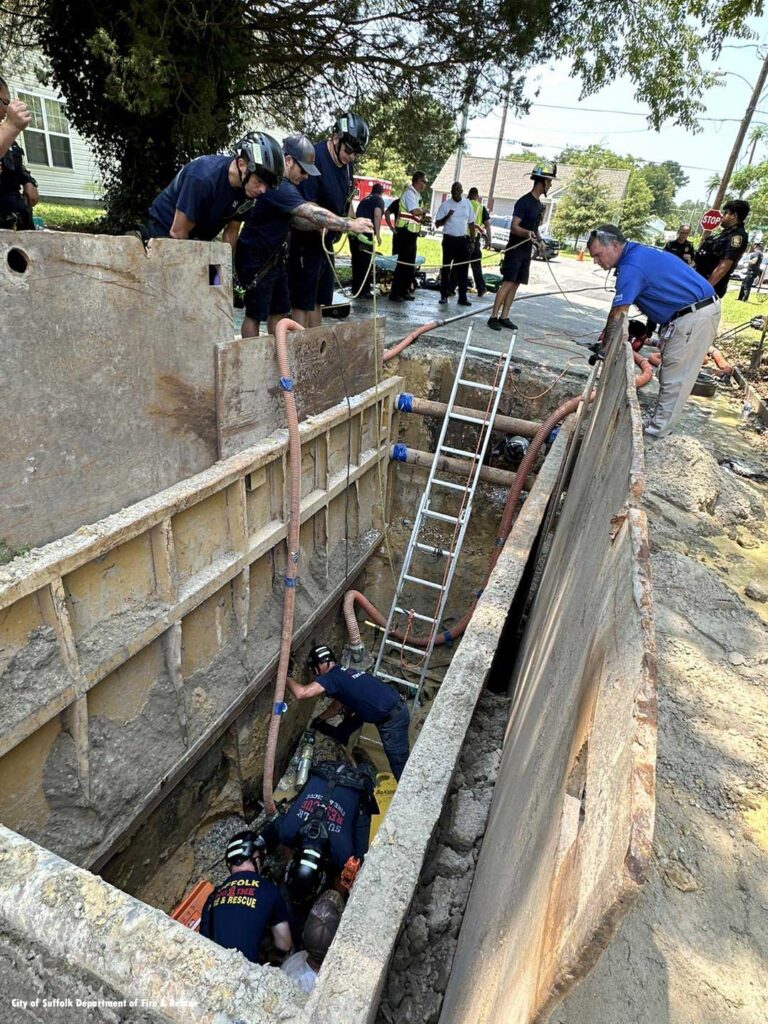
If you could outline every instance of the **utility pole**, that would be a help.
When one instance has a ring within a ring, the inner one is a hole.
[[[724,171],[713,205],[715,209],[720,209],[747,132],[758,102],[768,77],[768,55],[766,55],[760,73],[756,82],[748,105],[741,123]]]
[[[494,193],[500,160],[500,156],[505,133],[505,129],[509,103],[511,87],[511,82],[508,81],[504,96],[504,102],[501,123],[494,162],[492,170],[491,179],[486,204],[489,213],[493,212],[494,198]]]

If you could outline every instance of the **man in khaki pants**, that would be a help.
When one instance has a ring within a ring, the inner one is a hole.
[[[645,426],[645,436],[650,439],[662,438],[670,432],[689,396],[706,354],[716,335],[720,317],[720,303],[713,287],[707,280],[674,255],[641,244],[628,241],[618,228],[604,223],[589,234],[588,249],[596,263],[605,270],[617,268],[616,292],[606,327],[626,313],[633,304],[660,326],[662,364],[659,374],[659,391],[655,405]]]

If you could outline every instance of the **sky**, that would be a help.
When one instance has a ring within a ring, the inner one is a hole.
[[[672,159],[683,165],[691,181],[677,193],[676,200],[705,200],[706,182],[714,173],[722,174],[765,55],[768,51],[768,16],[750,19],[749,26],[758,34],[755,40],[736,40],[724,49],[717,60],[707,62],[711,68],[728,72],[702,97],[707,109],[705,117],[729,119],[722,122],[702,122],[702,131],[696,135],[671,124],[657,132],[649,130],[643,116],[648,108],[635,101],[633,85],[628,78],[620,78],[609,87],[580,101],[578,80],[569,77],[569,64],[563,60],[551,68],[541,67],[530,73],[540,92],[527,115],[517,117],[509,111],[502,154],[520,149],[520,143],[530,143],[536,151],[550,158],[567,145],[600,144],[617,152],[656,162]],[[494,156],[501,122],[501,102],[489,116],[470,120],[468,128],[468,150],[474,156]],[[768,123],[768,86],[760,103],[751,124]],[[758,144],[755,160],[768,159],[768,143]],[[745,144],[740,162],[746,163],[750,147]],[[767,43],[758,54],[757,43]]]

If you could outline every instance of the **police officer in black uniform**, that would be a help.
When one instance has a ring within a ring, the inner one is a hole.
[[[711,283],[720,299],[726,294],[729,280],[740,258],[748,247],[748,236],[744,222],[750,211],[749,204],[743,200],[734,200],[724,205],[720,233],[716,235],[711,235],[703,241],[695,255],[695,269]]]
[[[684,223],[680,225],[676,238],[666,243],[664,251],[669,252],[677,256],[689,265],[693,264],[695,253],[695,249],[689,238],[691,228],[689,224]]]
[[[7,228],[19,230],[32,230],[34,226],[32,215],[32,207],[40,200],[36,181],[24,164],[24,153],[17,141],[13,141],[6,152],[0,159],[0,228]],[[4,79],[0,78],[0,121],[4,120],[5,111],[11,107],[10,91]]]
[[[754,250],[750,255],[746,272],[742,282],[738,297],[739,301],[748,302],[750,293],[756,279],[760,276],[763,258],[763,251],[761,243],[756,243]]]

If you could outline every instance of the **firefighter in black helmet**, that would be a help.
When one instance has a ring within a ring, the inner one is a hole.
[[[283,177],[284,164],[281,146],[274,138],[262,132],[250,132],[238,141],[229,155],[209,155],[198,157],[183,167],[171,183],[156,198],[150,208],[146,233],[148,237],[168,237],[182,239],[212,240],[223,230],[225,240],[234,246],[242,219],[258,197],[270,189],[277,188]]]
[[[509,241],[501,266],[503,281],[496,295],[492,312],[487,324],[492,330],[499,331],[503,328],[514,329],[514,325],[508,315],[519,285],[528,283],[533,244],[543,246],[539,230],[544,208],[541,197],[546,196],[557,173],[557,164],[553,163],[537,164],[533,169],[530,177],[534,184],[532,190],[518,199],[514,207]]]
[[[338,116],[328,139],[315,144],[315,164],[321,175],[300,183],[299,190],[305,199],[340,217],[347,217],[354,191],[353,167],[355,160],[365,152],[369,141],[369,130],[365,121],[350,111]],[[293,319],[304,326],[319,326],[323,307],[332,305],[334,286],[332,245],[339,237],[338,231],[329,230],[324,240],[319,234],[294,227],[291,234],[289,264],[289,275]],[[369,219],[358,218],[352,230],[361,233],[373,233],[373,225]]]

